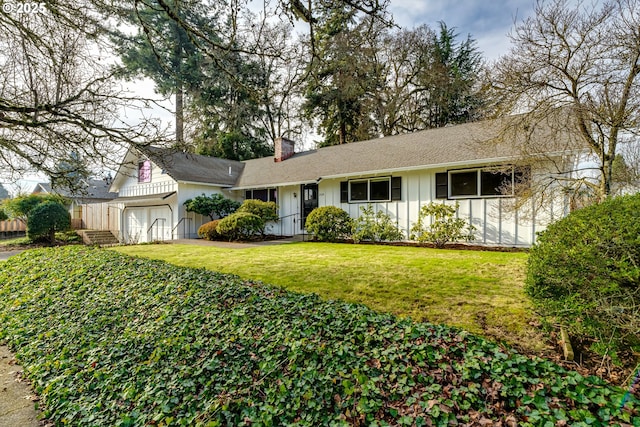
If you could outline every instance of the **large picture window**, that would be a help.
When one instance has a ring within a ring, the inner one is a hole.
[[[378,178],[361,179],[341,182],[341,202],[345,203],[349,202],[353,203],[366,202],[382,202],[396,200],[401,200],[402,192],[401,177],[376,177]]]
[[[527,182],[529,174],[528,169],[509,166],[507,167],[491,167],[468,170],[459,170],[440,173],[436,173],[436,198],[462,198],[485,197],[510,197],[514,195],[514,182],[518,185]]]

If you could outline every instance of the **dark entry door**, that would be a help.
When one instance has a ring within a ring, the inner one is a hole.
[[[302,204],[301,209],[302,215],[301,228],[303,228],[307,217],[312,210],[318,207],[318,184],[302,184],[301,187],[301,202]]]

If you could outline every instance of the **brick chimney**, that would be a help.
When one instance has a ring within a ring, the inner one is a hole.
[[[294,141],[281,137],[275,139],[274,144],[274,155],[275,153],[274,161],[279,162],[283,161],[289,158],[294,155]]]

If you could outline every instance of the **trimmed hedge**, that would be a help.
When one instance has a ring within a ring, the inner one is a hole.
[[[574,337],[596,341],[596,350],[604,351],[640,345],[640,313],[638,309],[640,302],[640,193],[632,196],[616,197],[599,204],[583,208],[552,224],[540,235],[529,256],[525,291],[531,296],[539,311],[551,322],[563,324]]]
[[[321,300],[317,296],[298,294],[201,269],[178,268],[162,262],[131,258],[111,251],[82,247],[28,251],[0,264],[0,336],[15,352],[39,396],[44,415],[56,425],[91,426],[144,426],[295,425],[299,426],[480,425],[591,425],[640,424],[639,400],[595,377],[585,378],[545,360],[528,358],[462,331],[380,314],[360,305]]]
[[[224,237],[218,232],[217,227],[221,220],[214,220],[206,223],[199,227],[198,232],[198,236],[203,239],[212,241],[219,240]]]
[[[244,201],[238,210],[238,212],[253,214],[261,219],[262,223],[259,232],[264,238],[267,223],[271,221],[279,221],[278,211],[278,207],[274,201],[267,202],[255,199],[249,199]]]
[[[316,239],[322,241],[336,241],[350,237],[352,229],[353,221],[347,212],[340,208],[333,206],[324,206],[316,208],[310,212],[306,219],[305,227],[308,232],[314,234]]]
[[[265,226],[263,219],[256,215],[248,212],[238,211],[234,213],[220,220],[220,221],[217,227],[217,232],[229,240],[245,240],[250,239],[256,235],[262,234]]]
[[[264,223],[271,221],[276,221],[279,219],[277,210],[279,209],[274,201],[266,202],[261,200],[255,199],[249,199],[244,201],[240,207],[239,206],[238,212],[247,212],[258,216],[263,219]]]

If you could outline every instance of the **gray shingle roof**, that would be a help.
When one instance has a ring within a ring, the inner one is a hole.
[[[480,143],[496,136],[497,130],[494,122],[478,122],[422,131],[336,146],[333,146],[296,154],[292,157],[281,162],[274,162],[274,157],[268,157],[246,161],[244,170],[235,188],[274,186],[278,184],[310,182],[329,177],[364,175],[388,171],[426,167],[435,167],[463,163],[476,164],[485,161],[505,159],[516,155],[515,151],[506,145],[491,147]]]
[[[240,174],[245,166],[243,162],[199,155],[162,148],[148,146],[140,150],[145,154],[157,165],[166,171],[174,180],[180,181],[215,184],[226,186],[231,186],[235,184]]]
[[[83,182],[84,185],[80,188],[72,192],[67,188],[58,188],[52,189],[51,184],[47,182],[39,183],[35,187],[34,192],[54,193],[70,199],[73,199],[84,203],[113,200],[118,194],[109,191],[110,186],[110,182],[102,179],[89,179]]]

